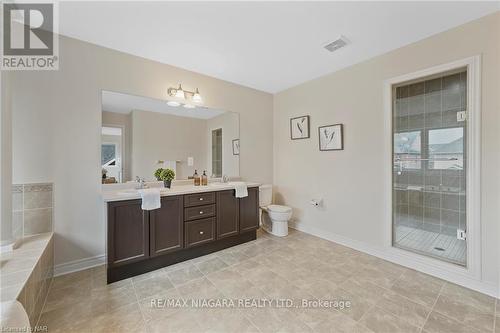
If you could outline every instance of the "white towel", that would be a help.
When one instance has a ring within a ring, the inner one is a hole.
[[[139,190],[142,200],[142,204],[141,208],[144,210],[152,210],[157,209],[161,207],[160,194],[160,188],[152,188],[148,189],[143,189]]]
[[[177,161],[173,160],[165,160],[162,167],[165,169],[172,169],[177,176]]]
[[[247,184],[244,182],[234,182],[235,192],[235,196],[236,198],[240,198],[247,197],[248,195]]]

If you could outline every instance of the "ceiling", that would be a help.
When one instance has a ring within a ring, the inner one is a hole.
[[[275,93],[304,82],[387,52],[499,10],[499,2],[422,2],[189,2],[61,2],[59,10],[61,34],[218,78],[271,93]],[[333,53],[327,51],[322,47],[340,36],[344,35],[350,41],[349,45]]]
[[[125,114],[129,114],[133,110],[138,110],[154,112],[184,117],[203,119],[210,119],[225,112],[223,111],[198,106],[194,109],[187,109],[181,106],[175,107],[167,105],[166,100],[160,100],[139,96],[107,91],[102,91],[102,110],[105,111]]]

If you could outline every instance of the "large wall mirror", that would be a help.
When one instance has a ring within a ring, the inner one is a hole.
[[[167,105],[167,101],[108,91],[102,91],[102,100],[101,162],[103,173],[102,182],[108,184],[132,181],[138,176],[148,181],[155,181],[154,172],[157,168],[171,168],[176,172],[176,180],[191,179],[196,169],[200,175],[205,171],[208,176],[214,178],[227,177],[239,177],[239,114],[200,106],[194,108],[176,107]]]

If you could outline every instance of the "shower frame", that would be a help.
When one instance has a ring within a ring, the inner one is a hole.
[[[384,210],[385,224],[385,232],[384,251],[387,257],[400,264],[463,285],[469,285],[475,281],[481,280],[481,223],[480,219],[481,195],[480,187],[481,149],[481,56],[471,57],[421,70],[385,80],[383,89],[384,97],[384,138],[385,184],[384,189],[386,206]],[[466,146],[468,157],[466,161],[466,186],[467,256],[466,266],[462,266],[393,246],[393,193],[392,189],[393,181],[393,158],[392,154],[393,134],[393,87],[399,84],[425,79],[426,78],[455,70],[466,67],[467,73],[467,135],[468,139]]]

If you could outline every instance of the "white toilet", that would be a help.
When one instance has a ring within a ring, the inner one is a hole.
[[[275,205],[272,204],[272,185],[261,185],[259,188],[260,219],[261,225],[264,230],[276,236],[283,237],[288,235],[288,222],[292,214],[292,210],[289,206]]]

